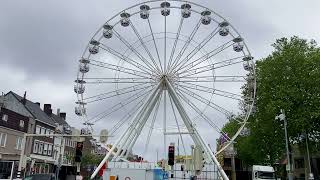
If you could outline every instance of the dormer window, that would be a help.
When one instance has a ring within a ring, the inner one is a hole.
[[[41,128],[38,124],[36,127],[36,134],[41,134]]]
[[[24,121],[22,120],[20,120],[19,126],[22,128],[24,128]]]
[[[9,120],[8,119],[8,115],[4,114],[2,116],[2,120],[5,121]]]
[[[45,137],[51,137],[49,136],[50,134],[50,129],[46,129],[45,135],[46,133],[47,136]]]

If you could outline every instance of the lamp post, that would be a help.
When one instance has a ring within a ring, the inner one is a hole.
[[[308,134],[306,131],[305,136],[306,149],[307,153],[307,159],[309,170],[310,171],[306,173],[308,173],[308,180],[314,180],[314,178],[311,168],[310,156],[309,152],[308,141]]]
[[[293,180],[292,166],[291,163],[290,157],[289,146],[287,130],[287,122],[285,114],[285,112],[282,108],[281,110],[281,114],[275,117],[275,119],[279,119],[280,121],[284,121],[284,125],[285,135],[286,144],[287,160],[289,168],[287,170],[288,178],[289,180]]]

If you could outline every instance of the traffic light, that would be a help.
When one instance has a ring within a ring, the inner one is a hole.
[[[84,142],[77,142],[76,148],[75,161],[76,162],[81,162],[82,155],[83,143]]]
[[[170,145],[168,149],[168,165],[173,166],[174,165],[175,153],[175,147],[172,145]]]

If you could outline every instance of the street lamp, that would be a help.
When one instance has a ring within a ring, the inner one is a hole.
[[[280,121],[284,121],[285,138],[286,142],[287,159],[289,168],[287,170],[288,178],[289,180],[293,180],[293,176],[291,162],[290,157],[289,146],[288,141],[287,126],[287,122],[284,110],[282,109],[280,110],[281,114],[275,117],[276,121],[278,118]]]
[[[309,168],[309,172],[307,173],[309,173],[308,178],[308,180],[314,180],[314,176],[311,169],[310,157],[308,143],[308,133],[305,133],[305,139],[307,154],[307,160]]]

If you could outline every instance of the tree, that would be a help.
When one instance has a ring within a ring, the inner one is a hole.
[[[257,87],[256,100],[256,114],[250,118],[248,126],[251,133],[249,137],[241,137],[237,139],[236,147],[238,151],[239,156],[250,164],[255,163],[264,163],[273,164],[283,157],[285,150],[285,142],[282,122],[275,120],[275,116],[283,109],[286,111],[286,115],[288,122],[288,131],[290,142],[294,144],[304,144],[303,134],[308,133],[310,143],[312,151],[319,150],[320,124],[320,50],[317,46],[315,41],[308,41],[295,36],[289,39],[285,38],[278,39],[272,46],[276,49],[266,58],[256,62]],[[222,129],[232,135],[236,121],[230,120],[230,122]]]
[[[86,153],[82,156],[81,165],[82,167],[91,166],[89,165],[93,166],[91,165],[97,165],[102,161],[103,157],[95,154],[90,153]]]

